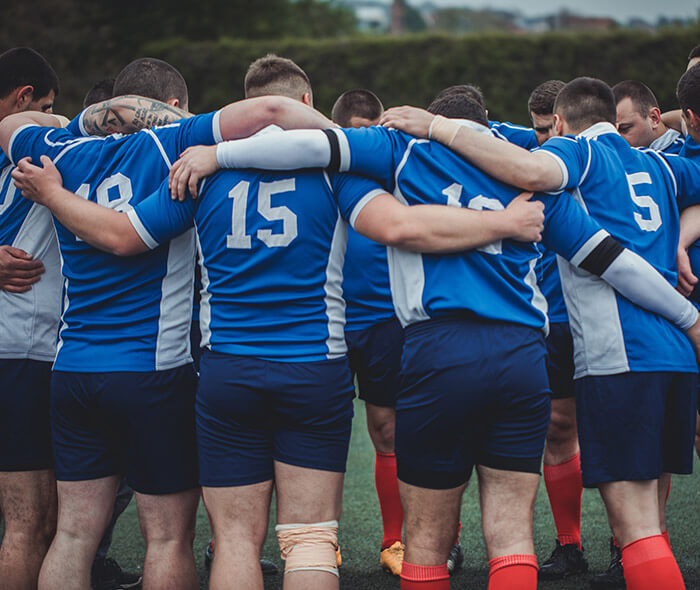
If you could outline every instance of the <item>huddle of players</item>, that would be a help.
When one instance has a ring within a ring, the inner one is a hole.
[[[585,484],[598,484],[627,563],[625,575],[631,589],[683,581],[660,529],[656,480],[663,471],[688,472],[692,449],[696,365],[692,346],[675,326],[627,300],[663,315],[697,338],[696,312],[653,268],[620,244],[627,244],[673,279],[678,226],[676,199],[684,205],[698,203],[697,168],[685,160],[632,151],[614,132],[615,101],[602,82],[579,78],[557,95],[555,130],[578,137],[553,141],[532,154],[494,138],[512,125],[488,133],[484,108],[459,92],[437,98],[431,111],[477,123],[456,122],[415,111],[391,109],[384,120],[433,142],[381,128],[272,133],[211,149],[191,150],[167,172],[184,147],[247,135],[273,122],[289,128],[329,128],[330,122],[302,104],[312,99],[306,83],[267,83],[265,93],[296,98],[255,99],[175,123],[175,111],[142,99],[117,99],[87,111],[67,131],[33,126],[58,124],[53,117],[18,115],[0,125],[0,142],[13,161],[49,155],[62,176],[46,158],[43,170],[22,162],[11,174],[26,195],[49,208],[56,218],[67,295],[52,383],[52,425],[62,510],[58,533],[41,570],[40,587],[89,586],[89,564],[110,513],[119,476],[124,470],[136,492],[147,547],[144,586],[194,588],[191,543],[196,502],[191,411],[194,388],[186,347],[195,239],[199,250],[203,285],[200,315],[204,351],[196,404],[200,481],[217,542],[210,587],[224,587],[231,576],[252,587],[263,587],[257,560],[266,529],[273,474],[278,498],[278,535],[286,566],[285,586],[337,587],[336,534],[351,415],[352,387],[344,340],[368,406],[368,424],[377,452],[377,484],[385,527],[384,550],[398,556],[403,588],[448,588],[447,557],[455,542],[461,495],[474,465],[478,467],[492,588],[536,587],[537,565],[532,545],[532,511],[550,410],[545,358],[546,302],[536,284],[539,234],[544,210],[543,244],[560,254],[576,349]],[[625,412],[633,407],[647,422],[673,389],[681,425],[656,424],[656,438],[641,450],[622,443],[615,458],[595,447],[620,425],[598,423],[610,403],[608,387]],[[125,130],[126,112],[137,125],[148,120],[168,124],[130,137],[76,138],[79,132]],[[131,450],[115,452],[113,425],[105,417],[116,413],[129,426]],[[270,168],[294,173],[241,170],[218,173],[197,189],[197,174],[230,164],[237,168]],[[513,186],[537,191],[570,189],[576,196],[539,194],[531,204]],[[166,421],[162,409],[145,410],[155,396],[172,396]],[[673,457],[659,456],[669,430],[679,437]],[[559,529],[561,545],[580,545],[580,531]],[[181,193],[193,174],[192,198],[172,203],[170,190]],[[399,491],[405,512],[406,559],[402,563]],[[347,225],[351,224],[345,264],[363,267],[342,277]],[[437,142],[444,142],[493,175],[484,174]],[[647,461],[630,474],[630,452]],[[348,299],[348,327],[343,338],[343,296]],[[547,446],[556,448],[557,432],[550,425]],[[615,183],[615,207],[611,207],[606,183]],[[157,433],[161,446],[142,458]],[[74,569],[60,561],[80,553]],[[406,332],[400,360],[401,334],[393,309]],[[110,254],[141,254],[125,262]],[[359,234],[390,245],[388,252]],[[13,194],[5,200],[35,207]],[[648,404],[639,403],[640,390],[648,391]],[[622,299],[591,272],[621,291]],[[401,395],[386,400],[389,385]],[[168,555],[164,540],[180,549]]]

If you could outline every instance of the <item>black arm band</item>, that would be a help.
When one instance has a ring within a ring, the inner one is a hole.
[[[331,150],[331,155],[330,162],[327,168],[328,171],[333,172],[338,172],[340,167],[340,149],[338,137],[334,131],[330,129],[324,129],[323,131],[328,138]]]
[[[579,265],[579,267],[595,275],[600,276],[604,273],[616,258],[624,251],[624,247],[616,240],[612,236],[607,236],[593,249]]]

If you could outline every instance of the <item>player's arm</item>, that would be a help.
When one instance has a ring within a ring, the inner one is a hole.
[[[385,112],[380,122],[384,126],[398,129],[415,136],[439,141],[493,177],[503,182],[531,191],[552,191],[561,190],[564,180],[564,174],[558,162],[547,153],[540,151],[530,152],[511,143],[500,141],[492,135],[484,133],[464,123],[431,114],[421,109],[405,106],[392,108]]]
[[[26,158],[20,161],[12,174],[15,183],[25,197],[46,206],[64,227],[89,244],[104,251],[121,256],[137,254],[149,249],[131,224],[126,213],[113,210],[82,198],[67,190],[62,185],[62,177],[49,157],[43,155],[40,160],[44,168],[33,165],[30,159]]]
[[[64,127],[69,123],[68,119],[62,116],[35,111],[26,111],[10,115],[0,121],[0,148],[10,157],[9,149],[11,140],[16,130],[27,125],[36,125],[46,127]]]
[[[38,282],[45,270],[43,263],[39,260],[33,260],[32,256],[23,250],[7,245],[0,245],[0,289],[4,290],[11,293],[22,293],[28,291],[34,283]]]
[[[80,118],[81,131],[86,135],[98,135],[102,136],[117,133],[129,134],[147,128],[168,124],[174,121],[193,116],[191,113],[157,100],[133,95],[123,95],[90,106],[81,113]]]
[[[661,120],[666,126],[682,133],[685,135],[686,131],[683,127],[683,123],[680,109],[675,109],[677,110],[668,111],[661,114]]]
[[[687,208],[681,212],[680,219],[680,225],[679,244],[677,256],[678,274],[678,289],[684,296],[689,296],[697,283],[698,279],[692,271],[689,258],[687,253],[687,249],[700,238],[700,205],[696,205]]]
[[[508,238],[531,242],[540,240],[544,219],[542,202],[528,201],[533,194],[525,193],[517,197],[502,211],[478,211],[466,208],[457,208],[444,205],[418,205],[408,206],[401,203],[390,194],[384,193],[373,198],[361,208],[354,222],[354,228],[360,233],[377,242],[403,249],[424,252],[442,253],[462,251],[480,247],[495,241]]]

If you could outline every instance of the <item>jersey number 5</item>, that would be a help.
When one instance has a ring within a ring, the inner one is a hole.
[[[257,238],[269,247],[286,247],[298,236],[297,217],[290,209],[284,206],[272,206],[271,201],[272,195],[295,191],[295,178],[260,183],[258,189],[257,208],[260,215],[268,221],[282,221],[282,233],[274,233],[269,229],[258,229],[256,233]],[[227,195],[233,200],[232,213],[232,232],[227,237],[227,248],[238,249],[252,249],[251,236],[246,234],[246,217],[250,185],[249,181],[240,181]]]
[[[650,196],[638,195],[634,186],[645,184],[652,184],[651,177],[646,171],[627,175],[631,199],[638,207],[648,210],[648,218],[637,212],[633,214],[635,221],[643,231],[654,232],[662,225],[662,221],[658,205]]]

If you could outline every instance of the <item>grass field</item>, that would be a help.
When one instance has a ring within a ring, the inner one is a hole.
[[[374,452],[366,431],[364,405],[357,403],[344,496],[344,502],[339,537],[344,562],[341,571],[341,589],[399,590],[399,580],[384,573],[378,568],[378,548],[381,541],[381,526],[378,504],[373,485]],[[700,590],[700,474],[700,464],[696,461],[696,475],[674,478],[668,507],[671,541],[688,589]],[[476,485],[472,484],[466,492],[462,512],[463,525],[461,542],[465,555],[465,566],[452,580],[452,588],[486,588],[488,571],[485,550],[481,534]],[[609,562],[608,545],[609,533],[602,504],[596,490],[585,490],[583,498],[583,540],[591,571],[602,571]],[[137,571],[141,566],[144,548],[137,521],[135,506],[133,501],[118,523],[111,552],[123,567]],[[536,506],[535,521],[535,546],[540,562],[547,558],[554,544],[554,526],[543,485],[541,485]],[[207,573],[203,565],[203,553],[209,537],[209,527],[204,508],[200,507],[195,551],[200,577],[201,588],[206,588]],[[585,576],[574,580],[542,583],[541,588],[570,590],[589,587]],[[270,530],[263,555],[281,565],[274,532]],[[282,588],[282,575],[265,577],[265,590]]]

